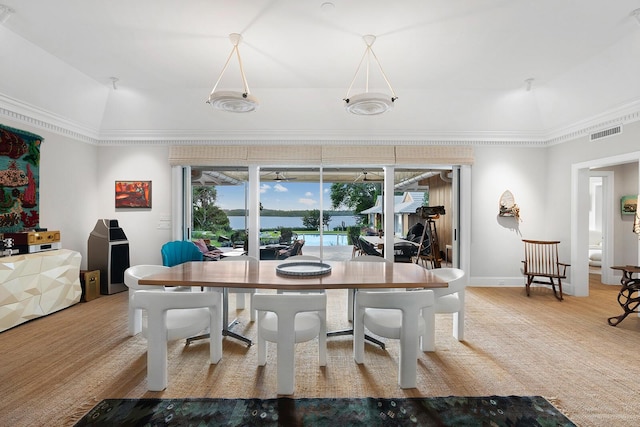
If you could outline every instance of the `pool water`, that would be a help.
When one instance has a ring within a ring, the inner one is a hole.
[[[323,246],[344,246],[348,245],[347,240],[347,234],[331,234],[329,235],[323,235]],[[299,234],[297,239],[305,239],[305,246],[320,246],[320,234],[306,234]]]

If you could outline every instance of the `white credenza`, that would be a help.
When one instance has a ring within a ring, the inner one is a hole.
[[[0,258],[0,332],[35,318],[47,315],[75,304],[79,302],[82,294],[79,276],[81,257],[79,252],[63,249],[55,250],[31,254],[26,254]]]

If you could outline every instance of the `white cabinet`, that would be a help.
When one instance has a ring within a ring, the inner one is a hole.
[[[8,329],[32,319],[46,315],[70,306],[80,301],[82,291],[79,276],[81,257],[79,252],[63,249],[0,258],[0,332]]]

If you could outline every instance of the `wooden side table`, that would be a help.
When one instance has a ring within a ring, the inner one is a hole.
[[[624,312],[622,315],[611,317],[608,320],[609,325],[616,326],[630,314],[640,312],[640,278],[634,278],[632,275],[640,273],[640,266],[633,266],[628,265],[624,266],[611,266],[612,269],[622,271],[621,288],[617,299]]]

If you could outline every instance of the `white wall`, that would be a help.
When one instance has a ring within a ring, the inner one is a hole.
[[[81,269],[86,269],[87,239],[99,218],[118,219],[129,241],[131,264],[161,264],[160,246],[171,238],[171,229],[158,229],[159,224],[171,216],[171,171],[168,161],[168,148],[159,146],[144,146],[100,147],[82,142],[23,123],[2,119],[2,124],[34,133],[44,138],[41,148],[40,181],[40,227],[61,231],[61,243],[64,248],[80,252],[82,256]],[[152,209],[115,209],[115,180],[152,180]]]
[[[544,239],[553,238],[562,241],[561,258],[569,260],[571,251],[571,167],[574,163],[637,151],[640,134],[640,121],[626,126],[622,134],[597,143],[588,143],[585,138],[546,148],[491,146],[475,147],[476,162],[472,167],[471,242],[470,285],[504,285],[519,286],[523,284],[520,271],[522,255],[522,238]],[[86,268],[86,245],[88,237],[98,218],[118,219],[129,240],[132,264],[161,263],[160,246],[171,238],[171,229],[159,229],[171,216],[171,169],[168,163],[168,147],[151,145],[97,147],[26,124],[2,120],[4,124],[44,136],[41,157],[40,183],[41,226],[62,231],[63,247],[79,251],[83,256],[82,268]],[[114,204],[114,184],[116,180],[152,180],[152,209],[140,209],[116,210]],[[508,189],[513,193],[521,212],[521,222],[498,217],[498,205],[501,194]],[[628,173],[622,193],[633,194],[633,181],[638,182],[638,171]],[[632,233],[626,233],[633,240]]]
[[[549,147],[547,154],[549,169],[549,182],[547,204],[547,217],[550,230],[559,240],[570,243],[561,247],[561,257],[572,264],[569,280],[573,289],[578,290],[578,294],[584,295],[588,294],[588,265],[587,261],[588,245],[588,204],[581,207],[581,201],[588,202],[588,167],[599,167],[610,166],[620,162],[617,158],[633,159],[637,168],[638,161],[638,140],[640,136],[640,122],[633,122],[625,125],[621,134],[591,142],[587,137],[577,139]],[[614,228],[613,239],[614,248],[624,239],[636,239],[636,250],[628,253],[638,256],[637,239],[629,227],[628,235],[619,235]],[[575,182],[571,180],[572,169],[585,171],[585,174],[577,173]],[[572,201],[576,202],[574,215],[566,215],[564,210],[571,210]],[[629,184],[638,191],[639,184],[636,174],[635,183]],[[613,212],[619,212],[618,201]],[[585,178],[584,187],[580,181]],[[572,248],[572,239],[576,244]],[[575,282],[571,277],[575,275]]]
[[[634,215],[621,215],[620,200],[622,196],[637,194],[639,178],[638,162],[620,164],[596,169],[598,172],[605,171],[613,173],[613,201],[611,222],[613,226],[613,258],[610,265],[637,265],[638,243],[638,237],[630,231],[632,231]]]
[[[475,148],[475,162],[472,168],[471,257],[470,285],[508,285],[513,286],[523,284],[520,270],[523,257],[522,238],[541,239],[549,237],[545,231],[545,210],[546,196],[545,192],[547,176],[545,160],[546,148],[531,148],[494,146]],[[505,190],[511,191],[520,210],[520,223],[514,218],[498,216],[500,197]]]
[[[144,264],[162,264],[160,249],[163,244],[171,239],[171,228],[158,228],[167,223],[166,219],[171,218],[171,169],[168,162],[168,147],[147,145],[123,146],[102,147],[98,148],[98,180],[97,191],[98,195],[97,214],[94,223],[99,218],[117,219],[129,242],[131,265]],[[152,180],[152,209],[114,209],[115,180]]]
[[[638,257],[638,236],[632,232],[634,215],[621,215],[620,201],[622,196],[638,194],[638,163],[626,163],[611,169],[615,172],[614,185],[614,203],[615,203],[613,219],[614,231],[614,254],[613,265],[637,265]]]
[[[518,286],[524,284],[520,270],[523,253],[521,238],[561,240],[560,258],[565,262],[571,263],[571,169],[573,164],[638,151],[640,136],[640,121],[625,125],[623,133],[597,142],[589,142],[587,137],[544,148],[489,146],[475,147],[475,162],[472,168],[471,257],[470,286]],[[632,218],[621,218],[616,204],[614,224],[615,263],[636,264],[638,259],[638,238],[631,231]],[[619,205],[620,195],[638,193],[638,163],[616,166],[616,180],[614,198]],[[521,223],[509,218],[500,218],[497,214],[500,195],[507,189],[513,193],[521,214]],[[571,291],[571,272],[568,273],[567,290]]]

